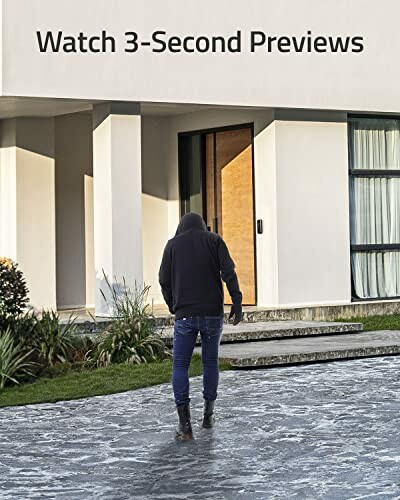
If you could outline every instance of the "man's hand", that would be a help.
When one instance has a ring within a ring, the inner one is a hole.
[[[234,304],[231,306],[231,310],[229,315],[229,319],[235,318],[233,320],[233,325],[236,325],[242,320],[243,316],[242,309],[242,305],[240,304]]]

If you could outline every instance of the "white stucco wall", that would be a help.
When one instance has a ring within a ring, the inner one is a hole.
[[[89,179],[93,175],[92,142],[92,116],[88,113],[78,113],[59,116],[55,119],[56,215],[57,255],[57,304],[59,308],[69,308],[90,306],[94,304],[93,291],[94,287],[93,236],[93,223],[90,219],[93,215],[93,204],[91,184]]]
[[[17,260],[17,179],[16,156],[16,120],[1,121],[0,130],[0,229],[0,255]]]
[[[164,248],[168,239],[168,219],[167,202],[160,198],[143,193],[142,198],[143,243],[143,278],[146,285],[150,286],[148,298],[150,303],[159,304],[163,304],[163,299],[160,287],[158,281],[158,274]]]
[[[347,129],[347,121],[340,122],[315,122],[275,121],[277,228],[278,268],[278,297],[279,305],[350,303],[351,294],[350,261]]]
[[[245,2],[226,0],[204,0],[200,2],[148,0],[118,0],[118,8],[109,0],[3,0],[3,94],[10,96],[34,96],[163,102],[175,102],[351,110],[400,111],[400,102],[398,98],[399,65],[395,64],[400,50],[400,39],[398,35],[399,1],[385,0],[384,4],[370,0],[256,0]],[[239,28],[243,33],[242,53],[203,54],[153,53],[147,46],[135,53],[125,53],[124,32],[138,31],[142,41],[149,40],[153,31],[164,30],[171,36],[221,35],[226,37],[236,33]],[[264,50],[248,53],[249,33],[253,30],[264,31],[267,35],[301,37],[311,30],[313,36],[363,36],[365,49],[362,53],[269,53]],[[117,40],[117,52],[101,54],[85,53],[39,53],[35,30],[61,32],[65,35],[77,36],[81,31],[88,35],[98,35],[104,29]]]
[[[35,306],[41,306],[49,308],[56,308],[56,278],[55,274],[56,260],[55,201],[54,119],[22,119],[17,122],[17,139],[18,143],[16,160],[17,166],[17,259],[26,277],[30,293],[31,303]]]
[[[56,272],[55,198],[54,119],[22,118],[20,119],[3,121],[0,156],[0,207],[1,221],[0,242],[0,254],[14,259],[19,265],[25,276],[29,290],[30,303],[35,307],[56,308]]]
[[[263,235],[256,235],[257,275],[257,305],[274,305],[279,302],[278,289],[278,257],[277,234],[277,214],[276,149],[276,130],[275,121],[259,131],[254,140],[255,151],[254,158],[254,167],[256,210],[256,219],[263,220]]]
[[[142,120],[142,208],[143,268],[143,275],[144,283],[150,286],[149,293],[149,302],[156,304],[164,303],[158,281],[158,273],[164,248],[169,236],[168,231],[168,166],[165,145],[168,127],[168,120],[164,117],[144,116]]]

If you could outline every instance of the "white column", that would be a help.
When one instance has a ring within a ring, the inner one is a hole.
[[[4,120],[1,123],[0,166],[0,256],[11,258],[15,261],[17,260],[17,191],[16,140],[16,119]]]
[[[30,304],[36,308],[56,308],[55,191],[54,132],[54,120],[50,118],[20,118],[2,121],[0,157],[0,254],[13,259],[18,263],[25,276],[29,290]]]
[[[96,315],[108,316],[113,314],[110,293],[103,276],[103,271],[113,285],[121,285],[124,278],[129,288],[134,289],[135,283],[142,285],[142,231],[141,170],[141,121],[139,105],[132,103],[111,103],[94,106],[93,114],[93,161],[94,217],[94,239],[96,302]],[[106,295],[108,302],[104,300],[101,291]]]

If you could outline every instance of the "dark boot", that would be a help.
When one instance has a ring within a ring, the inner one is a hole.
[[[176,438],[181,441],[192,440],[193,438],[190,410],[189,404],[184,404],[186,405],[181,405],[177,406],[177,411],[179,419],[179,426],[176,432]]]
[[[215,406],[215,399],[214,401],[204,400],[204,411],[202,427],[205,428],[211,428],[214,426],[215,420],[214,410]]]

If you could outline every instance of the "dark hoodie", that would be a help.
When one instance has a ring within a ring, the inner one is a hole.
[[[159,273],[159,280],[164,298],[171,312],[175,314],[176,319],[193,316],[218,316],[223,314],[223,290],[221,278],[225,281],[230,295],[234,304],[241,304],[242,298],[233,260],[230,256],[226,244],[219,235],[209,232],[201,216],[194,213],[188,213],[181,219],[174,238],[170,239],[165,248]]]

